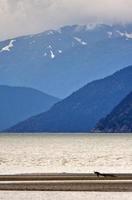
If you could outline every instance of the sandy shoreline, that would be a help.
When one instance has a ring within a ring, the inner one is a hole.
[[[54,181],[61,180],[95,180],[132,180],[132,174],[130,173],[117,173],[105,174],[104,172],[104,175],[97,177],[97,175],[93,173],[25,173],[23,174],[10,174],[0,175],[0,181],[41,181],[56,180]]]
[[[107,176],[105,177],[102,176],[98,177],[94,174],[26,174],[20,175],[5,175],[0,176],[0,190],[15,191],[86,191],[113,192],[132,192],[132,174],[114,174],[114,177]]]

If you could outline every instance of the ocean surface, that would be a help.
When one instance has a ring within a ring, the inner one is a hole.
[[[93,173],[94,171],[107,172],[113,172],[117,173],[121,172],[125,173],[128,172],[132,173],[132,135],[77,135],[62,135],[45,135],[47,134],[41,135],[37,134],[35,135],[32,134],[28,135],[0,135],[0,174],[28,173],[32,173],[33,172],[37,173],[48,172],[87,172]]]
[[[35,172],[39,173],[44,172],[92,172],[96,170],[102,172],[114,172],[116,173],[121,172],[125,173],[129,172],[132,173],[132,135],[77,135],[62,135],[43,135],[36,134],[38,135],[29,134],[31,135],[0,135],[0,174],[30,173]],[[113,193],[105,192],[107,193],[95,192],[26,192],[22,192],[0,191],[0,200],[54,200],[109,200],[132,200],[132,193],[117,193],[119,192]]]

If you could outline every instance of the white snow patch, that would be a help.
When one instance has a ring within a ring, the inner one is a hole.
[[[54,59],[55,57],[55,56],[52,50],[50,50],[51,58]]]
[[[83,39],[76,37],[73,38],[78,42],[83,45],[87,45],[87,43],[81,40]]]
[[[116,31],[120,36],[125,37],[127,38],[125,39],[132,39],[132,33],[130,33],[124,32],[124,33],[120,31]]]
[[[125,37],[125,33],[118,31],[116,31],[119,35],[123,37],[124,35]]]
[[[82,40],[82,45],[87,45],[87,43],[83,41]]]
[[[53,35],[55,33],[53,31],[49,31],[48,30],[47,35]]]
[[[52,46],[50,45],[47,47],[50,49],[52,49]]]
[[[112,32],[107,32],[109,38],[111,38],[113,34]]]
[[[14,47],[13,43],[17,40],[11,40],[9,44],[9,45],[6,46],[2,48],[0,52],[6,51],[10,51],[12,47],[13,48]]]
[[[132,33],[130,33],[130,34],[126,32],[125,35],[128,39],[132,39]]]
[[[61,55],[62,51],[62,50],[58,50],[58,51]]]

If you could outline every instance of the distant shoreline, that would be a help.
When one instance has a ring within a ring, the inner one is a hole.
[[[43,132],[36,133],[32,132],[34,133],[8,133],[0,132],[0,136],[14,136],[12,135],[17,136],[31,136],[29,135],[34,136],[40,136],[38,135],[43,136],[121,136],[119,135],[124,136],[132,136],[132,133],[90,133],[92,132],[85,133],[87,132],[82,133],[76,132],[78,133],[45,133],[47,132],[41,133]]]

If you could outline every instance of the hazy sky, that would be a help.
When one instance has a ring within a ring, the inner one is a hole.
[[[34,33],[53,28],[69,24],[87,24],[92,22],[103,23],[125,23],[132,22],[132,0],[0,0],[0,40],[5,38],[28,34],[29,33]]]

